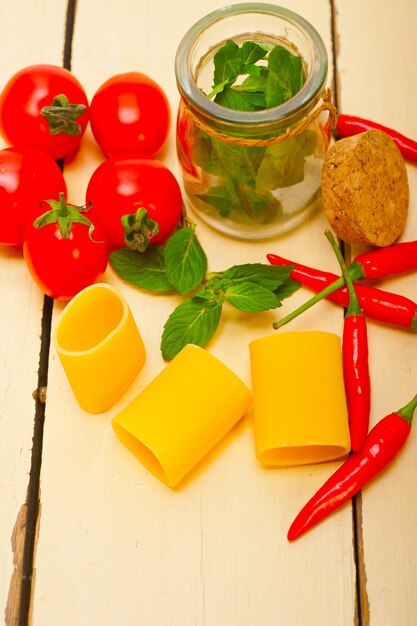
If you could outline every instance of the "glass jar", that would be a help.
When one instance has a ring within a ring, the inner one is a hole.
[[[329,111],[332,107],[325,90],[328,62],[325,46],[317,31],[304,19],[291,11],[270,4],[250,3],[233,5],[214,11],[196,23],[184,36],[176,53],[175,68],[178,88],[181,96],[177,120],[177,151],[182,173],[187,208],[192,208],[204,221],[225,234],[246,239],[257,239],[276,236],[297,226],[318,206],[322,162],[329,145],[330,131]],[[291,99],[277,106],[261,110],[245,111],[230,109],[213,102],[207,95],[212,89],[215,53],[230,39],[239,45],[249,41],[271,46],[279,44],[301,57],[305,75],[304,85]]]

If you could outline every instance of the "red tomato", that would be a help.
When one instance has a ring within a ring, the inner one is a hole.
[[[153,244],[162,243],[173,231],[176,227],[182,214],[182,198],[181,191],[176,179],[169,169],[156,159],[143,159],[134,156],[130,157],[111,157],[101,164],[94,172],[87,187],[86,200],[93,205],[88,214],[97,217],[105,231],[111,251],[124,246],[124,230],[120,221],[122,215],[135,213],[139,208],[144,207],[147,211],[150,218],[159,224],[159,232],[149,242]]]
[[[63,157],[78,147],[85,130],[88,119],[87,109],[75,120],[70,121],[70,127],[65,119],[64,124],[67,131],[74,129],[78,134],[71,135],[64,131],[52,134],[47,120],[40,112],[43,107],[51,106],[55,97],[64,94],[71,105],[79,105],[88,106],[87,98],[79,81],[66,69],[51,65],[32,65],[21,70],[11,77],[5,86],[0,96],[0,124],[2,133],[7,141],[13,145],[35,147],[47,153],[55,160]],[[60,115],[66,115],[64,109]]]
[[[22,245],[25,227],[30,216],[38,211],[42,201],[51,198],[58,198],[60,192],[66,193],[66,185],[62,172],[53,159],[43,152],[27,147],[18,148],[12,147],[0,151],[0,245]]]
[[[63,237],[58,223],[52,223],[36,229],[32,221],[26,226],[23,248],[24,259],[33,278],[43,292],[54,299],[65,301],[69,300],[84,288],[100,280],[106,268],[108,260],[108,247],[102,227],[84,211],[83,215],[89,219],[94,226],[94,231],[90,236],[89,225],[73,222],[68,238]],[[48,203],[43,203],[44,212],[49,209]]]
[[[138,72],[130,72],[113,76],[100,87],[92,99],[90,107],[90,121],[93,134],[97,142],[105,154],[109,156],[121,154],[135,154],[147,157],[153,157],[161,150],[167,138],[170,124],[170,109],[166,95],[159,85],[146,75]]]

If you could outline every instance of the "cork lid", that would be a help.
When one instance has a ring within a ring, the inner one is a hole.
[[[409,190],[405,162],[393,140],[381,130],[371,130],[360,134],[340,140],[329,150],[323,163],[321,184],[323,207],[328,220],[336,235],[345,242],[377,246],[386,246],[392,244],[404,230],[408,214]]]

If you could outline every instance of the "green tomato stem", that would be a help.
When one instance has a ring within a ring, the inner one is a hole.
[[[65,94],[60,94],[55,96],[51,105],[43,107],[39,113],[47,120],[50,134],[55,136],[63,133],[72,136],[79,136],[83,130],[76,120],[83,115],[86,110],[86,106],[82,104],[71,104]]]

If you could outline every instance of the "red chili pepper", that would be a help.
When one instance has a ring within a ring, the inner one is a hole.
[[[404,158],[410,162],[417,163],[417,142],[390,128],[363,118],[355,116],[340,114],[337,121],[336,134],[339,138],[349,137],[370,130],[381,130],[390,136],[396,144]]]
[[[380,322],[412,329],[417,329],[417,304],[404,296],[369,286],[356,283],[355,290],[364,313],[366,317]],[[346,287],[337,288],[344,283],[343,278],[331,273],[315,269],[301,264],[297,264],[275,254],[268,254],[267,257],[270,263],[276,265],[285,265],[294,264],[295,268],[291,273],[291,277],[306,286],[320,293],[296,310],[274,324],[274,328],[279,328],[293,319],[324,297],[345,307],[349,304],[349,296]]]
[[[361,450],[352,454],[335,473],[331,476],[302,509],[293,522],[288,532],[288,538],[291,542],[297,538],[333,512],[357,493],[392,461],[403,446],[410,432],[413,415],[417,405],[417,394],[407,405],[398,411],[387,415],[372,428]]]
[[[417,241],[401,242],[386,247],[374,249],[356,256],[349,268],[349,272],[354,280],[357,278],[364,278],[377,279],[392,275],[404,273],[413,270],[417,269]]]
[[[370,379],[368,359],[368,344],[366,319],[360,306],[352,280],[347,269],[342,255],[330,231],[326,231],[326,235],[332,245],[340,265],[349,296],[349,304],[345,314],[342,344],[343,370],[349,418],[349,424],[352,450],[357,451],[361,449],[365,441],[368,432],[370,409]]]

